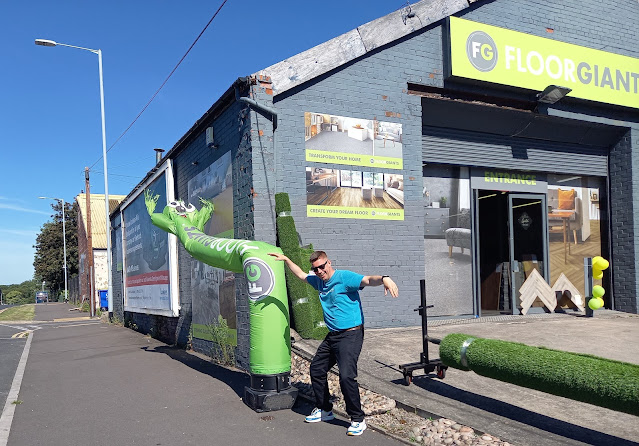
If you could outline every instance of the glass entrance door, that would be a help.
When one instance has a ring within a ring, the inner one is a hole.
[[[547,282],[549,276],[548,271],[547,213],[546,194],[516,194],[510,193],[508,196],[509,260],[511,292],[511,304],[512,314],[519,314],[520,302],[520,296],[519,289],[533,270],[537,270]],[[534,307],[530,309],[534,312]]]

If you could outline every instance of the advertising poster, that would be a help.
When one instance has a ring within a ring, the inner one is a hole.
[[[140,193],[123,211],[125,274],[126,306],[130,308],[165,310],[171,310],[171,303],[169,273],[169,235],[152,224],[145,205],[144,194]],[[157,204],[158,209],[162,209],[167,205],[166,190],[166,174],[162,173],[146,188],[154,195],[160,195]]]
[[[403,161],[402,124],[380,121],[376,119],[364,119],[331,115],[319,113],[305,112],[305,141],[306,161],[311,162],[339,164],[367,167],[375,167],[391,169],[403,169]]]
[[[341,218],[389,220],[404,220],[404,182],[403,175],[356,170],[346,170],[315,166],[306,168],[307,217]]]
[[[193,337],[206,340],[212,340],[211,325],[218,325],[218,316],[222,316],[228,326],[227,341],[233,345],[237,345],[237,330],[235,298],[235,277],[234,273],[208,265],[195,259],[191,259],[191,285],[193,292],[193,310],[192,317]],[[214,205],[214,212],[211,218],[205,225],[204,232],[208,235],[225,238],[234,238],[233,214],[232,162],[230,151],[209,166],[188,182],[188,201],[197,208],[201,208],[200,198],[212,201]]]

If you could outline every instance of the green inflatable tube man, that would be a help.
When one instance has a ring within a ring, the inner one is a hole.
[[[161,213],[154,213],[159,195],[152,196],[147,189],[145,193],[145,203],[153,224],[166,232],[176,235],[191,256],[209,265],[237,273],[244,273],[248,281],[248,293],[250,316],[250,348],[249,357],[252,391],[259,392],[281,391],[290,388],[291,351],[288,301],[285,280],[284,264],[269,256],[269,252],[283,252],[277,247],[258,241],[220,238],[207,235],[203,232],[204,226],[213,213],[214,207],[211,202],[201,199],[202,208],[198,211],[193,205],[179,201],[170,202]],[[274,410],[286,407],[266,407],[257,400],[254,409],[259,410]],[[297,392],[295,388],[293,399],[291,407]]]

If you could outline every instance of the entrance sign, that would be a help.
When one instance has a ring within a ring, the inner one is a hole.
[[[546,193],[547,187],[546,175],[542,173],[491,169],[472,168],[471,171],[471,188],[476,189],[523,192],[536,193]]]
[[[450,52],[447,66],[448,76],[471,79],[541,91],[551,84],[572,88],[568,96],[628,107],[639,108],[639,59],[522,33],[454,17],[449,17],[449,36]]]

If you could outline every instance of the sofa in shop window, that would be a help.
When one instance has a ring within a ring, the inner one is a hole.
[[[445,231],[445,236],[449,251],[449,257],[452,257],[453,247],[461,248],[462,255],[464,252],[464,248],[470,250],[471,246],[470,214],[470,209],[461,209],[457,216],[457,226],[450,228]]]
[[[398,203],[403,206],[404,202],[403,180],[395,179],[391,177],[386,184],[386,191],[390,197]]]

